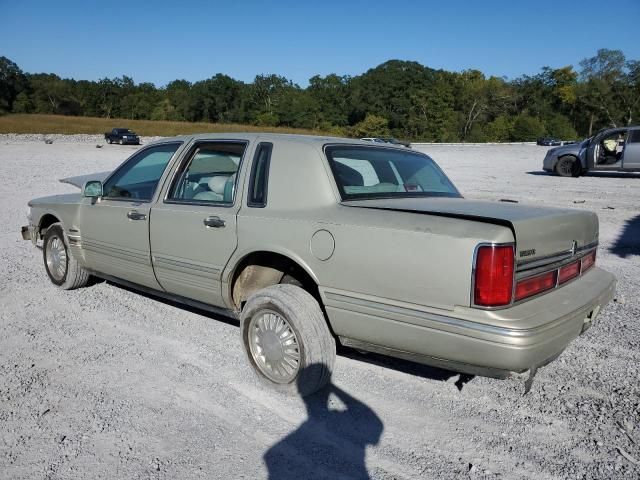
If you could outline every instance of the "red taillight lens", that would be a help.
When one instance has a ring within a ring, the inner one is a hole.
[[[511,303],[513,286],[514,260],[514,247],[510,245],[508,246],[480,246],[477,251],[475,270],[474,301],[475,305],[491,307],[507,305]]]
[[[518,301],[554,288],[556,285],[557,275],[557,271],[553,271],[544,274],[522,280],[517,282],[515,292],[515,300]]]
[[[588,254],[581,259],[582,265],[582,271],[583,273],[590,268],[594,266],[596,259],[596,250],[594,250]]]
[[[559,276],[558,283],[561,284],[565,283],[570,280],[576,277],[580,274],[580,260],[575,262],[564,266],[559,270]]]

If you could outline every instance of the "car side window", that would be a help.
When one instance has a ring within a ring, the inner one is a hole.
[[[631,131],[628,139],[628,143],[640,143],[640,129],[636,130],[633,130]]]
[[[166,200],[183,203],[213,203],[232,204],[234,200],[237,175],[246,147],[246,142],[241,143],[231,142],[217,142],[197,145],[192,151],[185,163],[177,173],[169,194]]]
[[[170,143],[156,146],[145,149],[134,156],[111,176],[103,185],[104,198],[147,201],[151,200],[161,177],[169,161],[182,143]]]
[[[272,143],[264,142],[258,145],[252,166],[249,184],[249,193],[247,203],[248,207],[260,208],[265,207],[267,202],[268,181],[271,156],[273,145]]]

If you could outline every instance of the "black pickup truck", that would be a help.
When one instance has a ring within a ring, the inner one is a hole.
[[[113,128],[111,132],[105,132],[105,138],[106,142],[110,144],[114,143],[123,144],[131,144],[140,145],[140,137],[136,133],[129,129],[123,128]]]

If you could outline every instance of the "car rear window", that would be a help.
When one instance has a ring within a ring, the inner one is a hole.
[[[337,185],[343,200],[355,199],[433,196],[448,197],[460,197],[460,193],[433,160],[424,154],[391,148],[373,146],[333,145],[325,147],[325,151]]]

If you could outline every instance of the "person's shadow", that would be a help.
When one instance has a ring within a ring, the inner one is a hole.
[[[370,479],[365,463],[366,446],[377,444],[383,431],[383,423],[373,410],[335,385],[331,383],[315,394],[304,397],[308,418],[294,431],[272,446],[263,456],[271,480],[294,479],[336,479],[340,478],[359,479]],[[334,396],[343,404],[341,408],[334,404]],[[313,364],[305,368],[316,369],[321,365]]]

